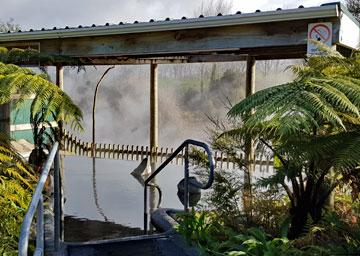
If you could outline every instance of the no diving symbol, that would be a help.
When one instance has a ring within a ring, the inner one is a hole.
[[[332,23],[328,22],[324,22],[326,23],[310,23],[308,26],[308,31],[307,50],[307,54],[310,55],[323,55],[324,53],[325,52],[320,49],[319,50],[319,46],[320,45],[315,42],[316,41],[329,47],[331,47],[332,43]]]
[[[309,34],[309,38],[323,43],[327,43],[331,37],[331,29],[327,26],[324,24],[318,24],[311,29]]]

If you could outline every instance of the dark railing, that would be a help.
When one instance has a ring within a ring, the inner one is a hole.
[[[19,251],[19,256],[28,256],[28,247],[31,225],[36,212],[37,215],[36,220],[36,246],[34,255],[44,255],[44,213],[43,190],[52,165],[54,162],[54,185],[55,199],[54,203],[55,213],[55,226],[54,243],[55,249],[59,249],[59,247],[61,236],[61,214],[62,209],[61,200],[60,162],[59,158],[58,141],[53,146],[45,163],[40,177],[27,212],[23,221],[21,228],[18,247]]]
[[[197,141],[188,139],[183,142],[154,172],[145,180],[144,185],[144,233],[147,234],[148,220],[147,195],[148,187],[153,185],[150,182],[154,179],[156,175],[162,171],[175,157],[185,149],[185,153],[184,158],[185,158],[184,169],[184,210],[188,212],[189,204],[189,195],[188,190],[189,182],[196,187],[202,189],[208,189],[212,185],[214,178],[214,169],[215,167],[213,159],[212,154],[207,144]],[[207,154],[209,163],[209,168],[210,172],[209,174],[209,178],[206,184],[203,184],[199,182],[194,182],[191,180],[189,181],[189,145],[197,146],[203,148]]]

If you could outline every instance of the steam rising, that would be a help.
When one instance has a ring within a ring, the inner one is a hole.
[[[245,62],[236,63],[159,65],[159,146],[175,147],[188,138],[206,141],[206,127],[210,124],[205,115],[217,116],[224,119],[228,110],[226,107],[237,102],[245,96]],[[149,145],[149,112],[150,74],[148,65],[140,65],[138,66],[118,66],[107,75],[100,86],[97,101],[96,120],[96,141],[100,143],[144,145]],[[85,141],[91,141],[91,120],[92,102],[95,86],[106,67],[101,67],[86,67],[86,71],[77,71],[70,68],[65,68],[65,90],[81,108],[84,114],[84,124],[85,132],[77,135]],[[288,61],[258,61],[257,65],[256,84],[257,90],[291,80],[294,76],[289,72],[283,70],[291,63]]]

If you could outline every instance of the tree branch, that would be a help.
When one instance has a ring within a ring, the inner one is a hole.
[[[281,183],[280,183],[286,192],[291,202],[292,206],[294,206],[296,202],[295,203],[295,199],[293,193],[292,193],[290,188],[283,182]]]
[[[261,138],[258,139],[264,144],[272,151],[273,151],[274,155],[276,155],[284,166],[288,166],[287,163],[281,155],[279,155],[273,147],[263,139]]]

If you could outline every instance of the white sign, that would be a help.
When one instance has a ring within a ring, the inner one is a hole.
[[[330,47],[332,46],[332,23],[327,22],[325,23],[310,23],[308,26],[308,33],[307,54],[310,55],[322,55],[321,51],[319,51],[318,46],[311,41],[317,41]]]

